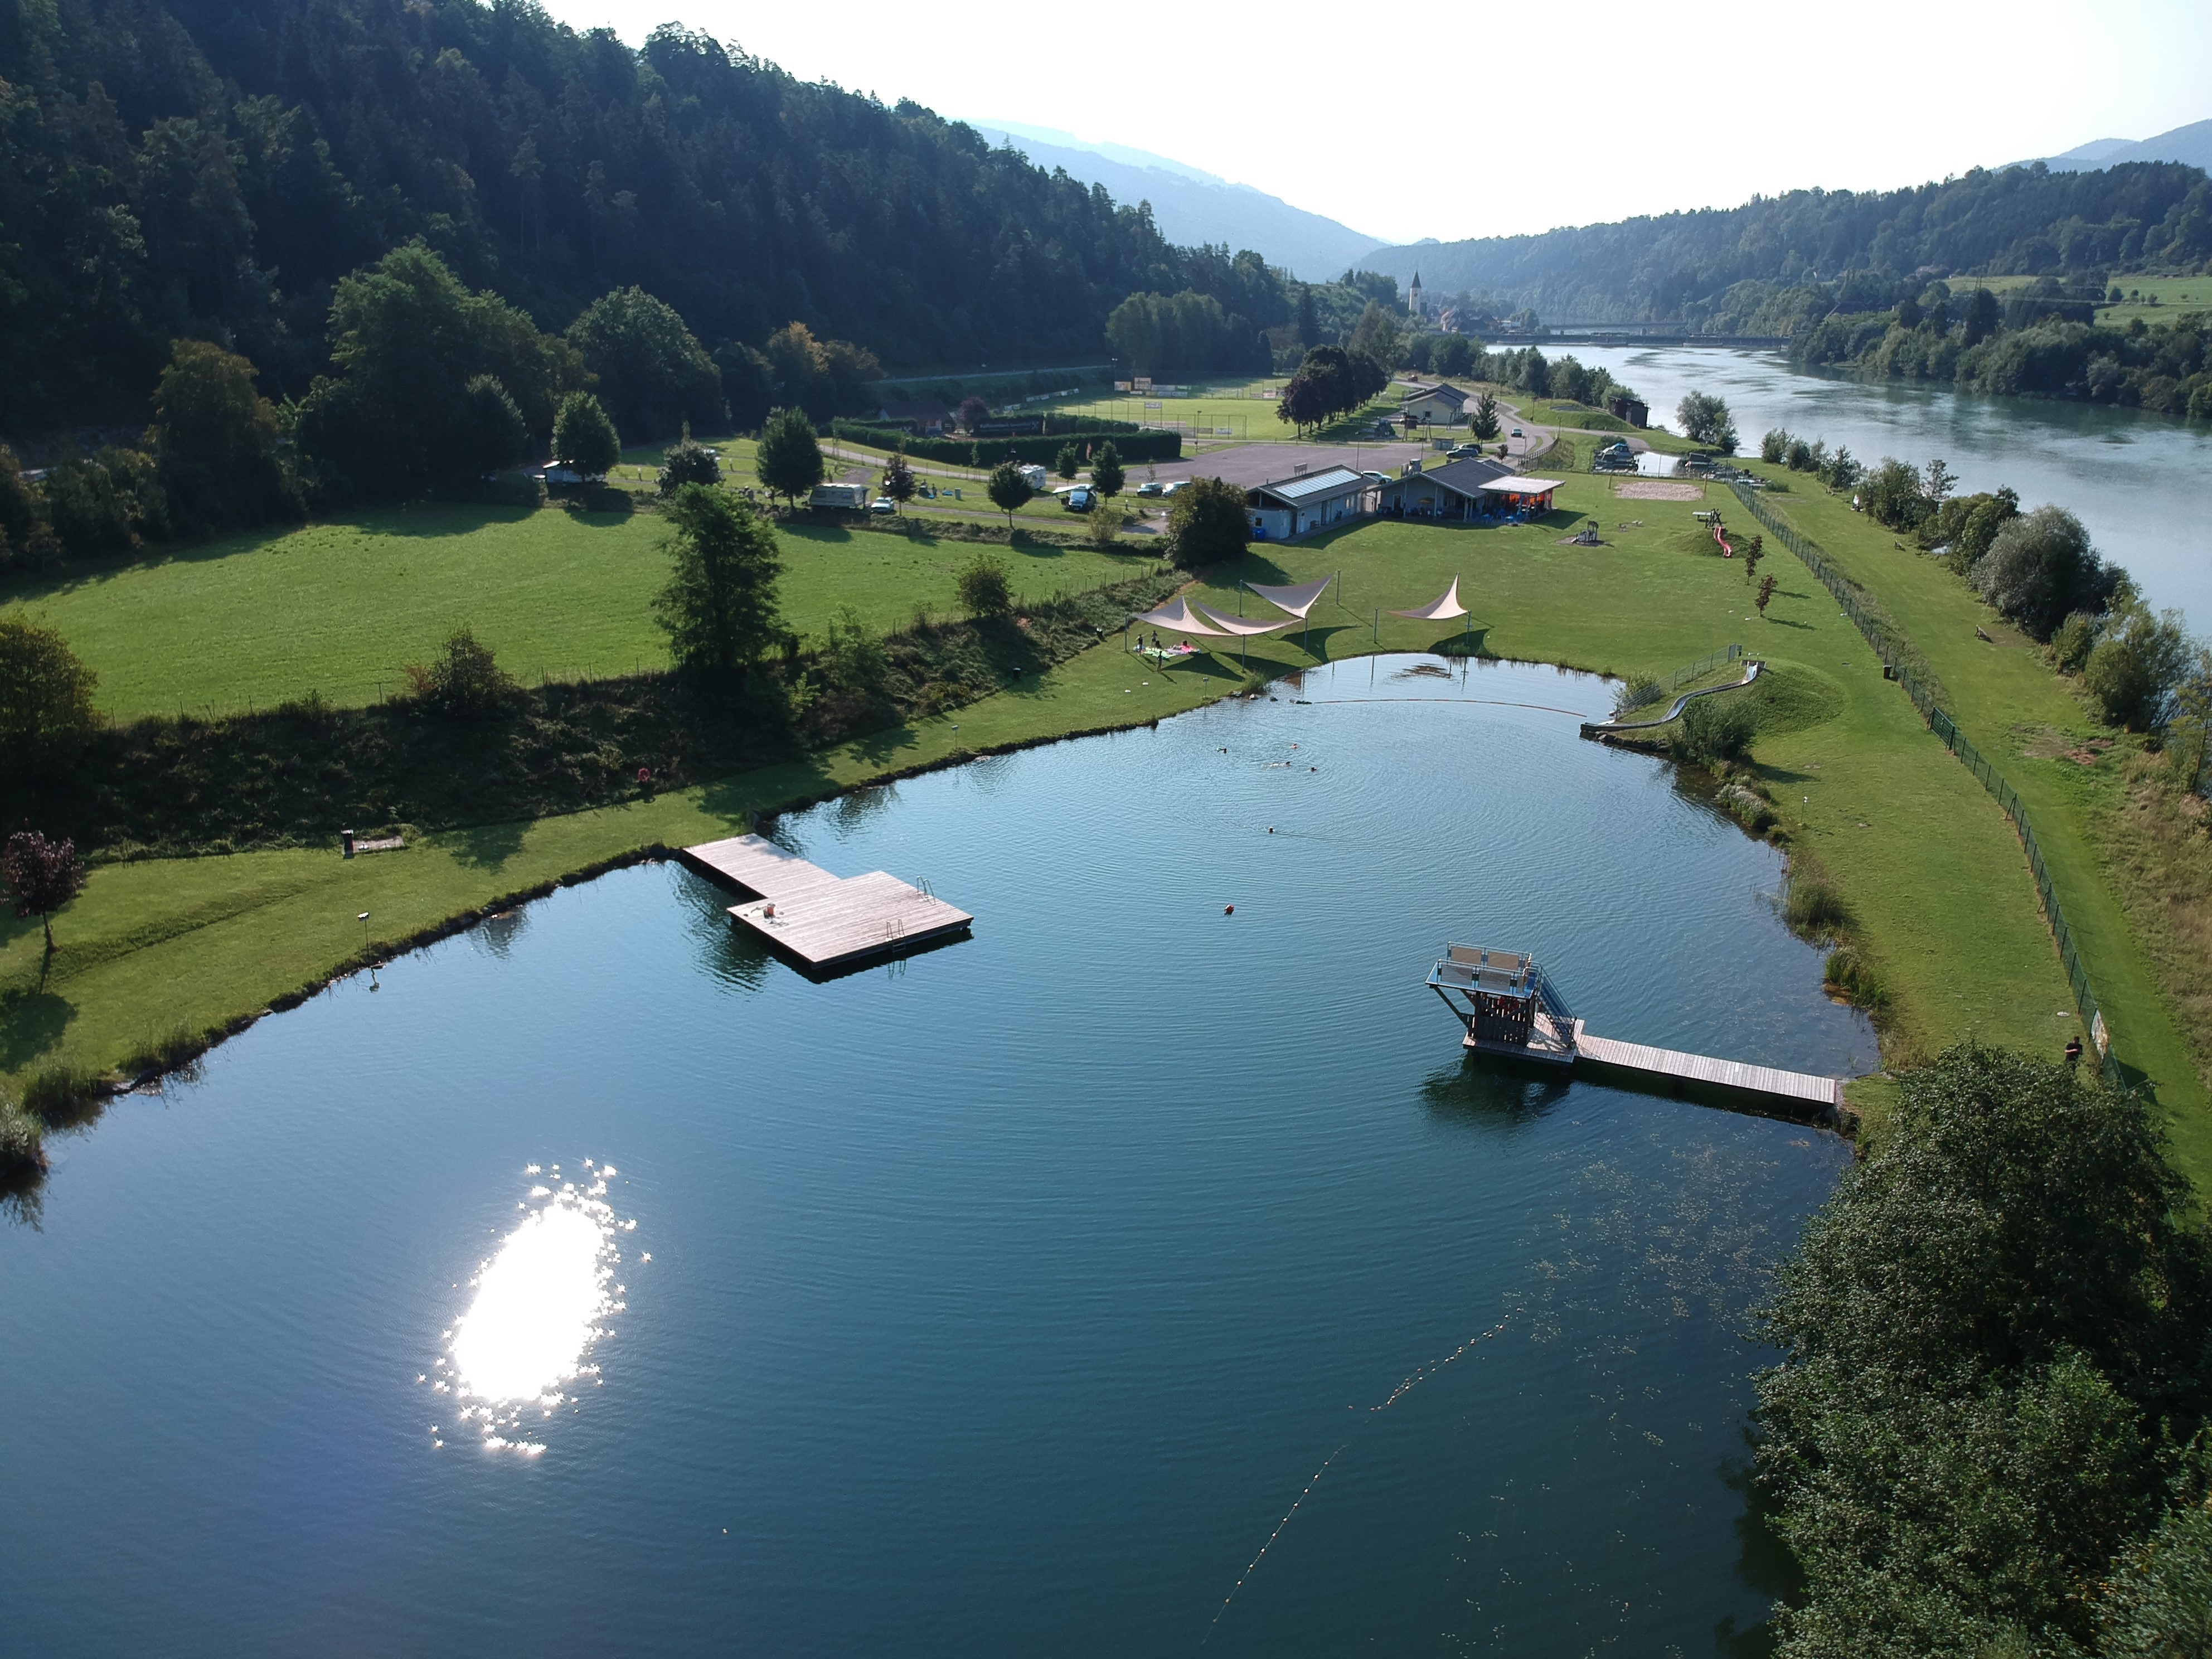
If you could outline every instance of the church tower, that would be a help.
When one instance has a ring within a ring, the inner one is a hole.
[[[1413,273],[1407,293],[1407,307],[1409,314],[1416,319],[1425,316],[1422,286],[1417,269]]]

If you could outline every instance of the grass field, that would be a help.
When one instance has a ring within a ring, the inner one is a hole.
[[[2027,805],[2067,919],[2089,966],[2094,989],[2123,1060],[2148,1073],[2175,1115],[2176,1134],[2194,1171],[2212,1176],[2212,1093],[2161,989],[2152,961],[2105,872],[2095,820],[2115,812],[2124,785],[2119,753],[2087,766],[2071,757],[2099,727],[2070,684],[2048,669],[2035,643],[2003,623],[1940,562],[1899,547],[1891,533],[1850,509],[1848,501],[1800,482],[1800,491],[1770,498],[1771,505],[1825,547],[1854,578],[1877,593],[1945,684],[1950,711],[1967,736],[2002,772]]]
[[[98,704],[112,717],[264,708],[316,691],[339,706],[363,704],[400,689],[404,664],[425,659],[457,625],[471,625],[519,678],[594,678],[666,664],[665,641],[650,615],[651,599],[667,577],[664,522],[652,514],[574,514],[561,510],[430,505],[389,509],[276,535],[241,538],[6,591],[0,614],[23,613],[58,629],[100,676]],[[802,633],[820,633],[835,610],[849,604],[879,629],[908,620],[921,606],[942,616],[955,608],[955,573],[978,550],[973,543],[805,526],[780,531],[787,565],[781,592],[787,623]],[[1012,568],[1016,591],[1034,599],[1098,586],[1150,563],[1149,558],[1029,544],[996,550]]]
[[[2098,322],[2123,326],[2139,317],[2148,325],[2179,322],[2190,315],[2212,312],[2212,276],[2202,275],[2183,277],[2136,276],[2121,276],[2112,278],[2106,287],[2118,287],[2126,297],[2121,304],[2100,307],[2096,313]]]
[[[1689,515],[1698,504],[1618,500],[1610,480],[1570,476],[1550,523],[1487,530],[1374,522],[1307,544],[1258,549],[1211,577],[1200,596],[1233,612],[1238,582],[1343,575],[1316,611],[1310,645],[1295,632],[1253,642],[1251,668],[1273,673],[1372,650],[1442,647],[1461,640],[1460,624],[1419,623],[1375,613],[1431,599],[1456,574],[1486,653],[1636,676],[1663,674],[1734,638],[1771,662],[1779,718],[1761,732],[1755,757],[1791,843],[1845,898],[1859,947],[1889,993],[1891,1055],[1922,1054],[1969,1034],[2052,1054],[2077,1026],[2015,836],[1987,792],[1931,736],[1823,589],[1783,550],[1769,553],[1782,587],[1765,620],[1753,613],[1740,562],[1721,560]],[[0,986],[15,997],[0,1026],[0,1073],[68,1059],[112,1066],[173,1032],[219,1027],[360,955],[356,912],[369,910],[375,938],[402,940],[452,915],[654,842],[673,844],[727,830],[744,815],[948,756],[1173,714],[1246,684],[1232,653],[1206,655],[1168,672],[1103,647],[1085,653],[1028,686],[825,753],[625,808],[419,839],[404,854],[346,862],[328,853],[278,853],[103,867],[56,924],[64,948],[41,985],[37,930],[27,922],[0,923]],[[2187,1117],[2194,1079],[2140,965],[2126,968],[2128,930],[2083,847],[2065,839],[2063,802],[2052,797],[2045,844],[2069,867],[2063,898],[2083,935],[2124,1051]],[[1929,562],[1887,563],[1863,541],[1863,521],[1828,522],[1825,501],[1788,500],[1838,555],[1868,561],[1871,577],[1931,658],[1956,643],[1945,592],[1919,585]],[[2061,721],[2067,695],[2027,653],[2015,651],[2002,670],[1941,663],[1972,721]],[[894,590],[950,576],[927,566],[860,577],[895,617]],[[2194,1131],[2182,1134],[2180,1158],[2194,1176],[2212,1177],[2212,1146]],[[842,544],[820,548],[825,605],[856,550]],[[1036,580],[1077,586],[1083,565],[1042,560]],[[573,607],[556,582],[543,610],[607,608],[605,588]],[[1575,548],[1561,539],[1593,521],[1607,545]],[[220,663],[164,670],[222,681]],[[567,529],[595,551],[603,527]],[[501,558],[525,561],[532,542],[525,534]],[[1988,712],[2016,697],[2021,715]]]

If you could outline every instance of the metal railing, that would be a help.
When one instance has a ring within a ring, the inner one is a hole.
[[[1896,623],[1817,544],[1784,522],[1752,490],[1734,483],[1734,492],[1756,520],[1772,533],[1822,581],[1885,665],[1887,674],[1904,689],[1930,729],[1996,799],[2018,832],[2052,937],[2082,1021],[2098,1052],[2106,1081],[2117,1085],[2124,1080],[2104,1018],[2092,991],[2086,967],[2066,920],[2024,804],[2006,780],[1965,735],[1940,702],[1941,684]]]

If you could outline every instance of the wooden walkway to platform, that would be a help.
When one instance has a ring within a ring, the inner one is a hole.
[[[973,916],[882,871],[840,878],[758,836],[748,835],[681,849],[683,861],[706,876],[754,896],[749,902],[728,908],[732,920],[812,968],[828,968],[888,955],[968,930]]]
[[[1595,1036],[1578,1030],[1575,1047],[1578,1061],[1773,1098],[1832,1110],[1843,1108],[1843,1080],[1832,1077],[1808,1074]]]

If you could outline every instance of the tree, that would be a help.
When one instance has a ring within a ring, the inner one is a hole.
[[[495,376],[485,374],[472,377],[464,390],[462,405],[453,440],[457,460],[465,456],[471,471],[480,476],[494,474],[523,459],[528,452],[531,434],[518,406]]]
[[[752,665],[781,636],[775,584],[783,567],[773,528],[761,515],[728,493],[696,483],[680,487],[664,511],[672,527],[665,545],[674,562],[671,580],[655,600],[656,620],[670,638],[672,655],[680,668],[701,675],[725,678]]]
[[[1081,453],[1078,445],[1071,441],[1061,447],[1055,458],[1054,471],[1064,480],[1073,480],[1081,468],[1082,461]]]
[[[1249,543],[1249,528],[1243,489],[1217,478],[1194,478],[1172,497],[1168,518],[1172,558],[1185,568],[1199,568],[1240,556]]]
[[[763,352],[775,378],[777,394],[784,404],[801,407],[818,425],[838,416],[859,412],[871,402],[869,386],[881,377],[881,365],[872,352],[844,340],[817,340],[804,324],[793,321],[769,337]]]
[[[1938,511],[1950,496],[1956,485],[1956,477],[1941,458],[1930,459],[1925,469],[1921,491],[1926,501]]]
[[[905,504],[912,499],[917,489],[916,477],[903,453],[893,453],[884,466],[881,481],[881,493],[892,501],[902,513]]]
[[[594,394],[576,391],[564,398],[556,418],[552,437],[553,458],[558,465],[586,478],[603,477],[619,463],[621,445],[616,427]]]
[[[52,840],[38,831],[26,830],[11,835],[0,858],[0,872],[15,902],[15,914],[20,917],[39,916],[44,925],[46,949],[50,955],[56,948],[52,926],[52,914],[69,902],[82,889],[84,874],[76,859],[72,840]]]
[[[1346,344],[1351,353],[1364,355],[1389,371],[1396,368],[1404,356],[1407,336],[1405,325],[1395,311],[1371,300],[1366,305]]]
[[[1780,1619],[1781,1652],[1815,1659],[1869,1654],[2132,1652],[2094,1645],[2101,1591],[2115,1565],[2141,1565],[2134,1544],[2157,1528],[2171,1476],[2202,1492],[2201,1480],[2177,1454],[2204,1419],[2207,1380],[2202,1358],[2212,1263],[2150,1104],[2138,1092],[2101,1087],[2063,1064],[1966,1044],[1902,1077],[1881,1137],[1808,1224],[1781,1273],[1764,1324],[1784,1359],[1760,1376],[1757,1480],[1778,1507],[1778,1527],[1807,1574],[1807,1595]],[[2136,1604],[2136,1579],[2114,1598],[2121,1619]]]
[[[1500,432],[1501,425],[1498,411],[1498,401],[1493,394],[1486,391],[1479,395],[1470,424],[1471,434],[1479,441],[1494,441]]]
[[[1973,584],[1984,599],[2038,640],[2045,641],[2069,611],[2102,612],[2115,590],[2119,574],[2103,562],[2079,519],[2064,508],[2047,506],[2005,521],[1973,569]]]
[[[781,495],[794,507],[799,495],[810,494],[825,476],[824,463],[815,427],[805,410],[794,406],[771,410],[758,443],[756,459],[757,474],[763,487],[773,495]]]
[[[994,506],[1007,515],[1011,532],[1014,514],[1030,500],[1034,492],[1016,461],[1010,458],[1000,462],[991,472],[987,482],[987,494]]]
[[[2083,682],[2109,722],[2140,731],[2157,731],[2166,725],[2180,688],[2197,656],[2179,611],[2168,610],[2155,617],[2140,604],[2103,632],[2083,664]]]
[[[1737,434],[1725,401],[1717,396],[1694,391],[1685,395],[1678,404],[1677,415],[1686,436],[1698,445],[1724,453],[1733,453],[1737,445]]]
[[[1906,532],[1914,531],[1936,508],[1923,491],[1921,475],[1915,468],[1894,458],[1886,458],[1865,476],[1863,501],[1869,515],[1887,528]]]
[[[976,434],[989,416],[989,407],[981,397],[971,394],[961,400],[957,408],[956,418],[959,430],[972,435]]]
[[[289,510],[289,490],[277,460],[279,434],[276,410],[255,388],[255,369],[247,359],[204,340],[173,341],[170,362],[162,372],[154,398],[155,418],[146,435],[173,524],[192,533],[225,526],[258,524]]]
[[[1770,428],[1763,436],[1761,441],[1760,459],[1767,464],[1782,464],[1786,459],[1791,435],[1784,428]]]
[[[1756,568],[1764,556],[1763,535],[1754,534],[1748,539],[1742,550],[1742,555],[1747,581],[1747,585],[1756,580]]]
[[[665,499],[686,484],[718,485],[722,478],[718,453],[714,449],[692,440],[687,428],[679,441],[664,449],[662,465],[658,475],[658,493]]]
[[[550,435],[563,392],[581,382],[585,373],[578,353],[563,340],[539,334],[526,315],[489,291],[471,293],[430,248],[416,241],[340,280],[330,309],[331,374],[316,377],[300,408],[295,434],[318,488],[327,495],[402,496],[477,476],[478,453],[459,435],[470,417],[465,392],[480,374],[497,380],[538,438]]]
[[[598,377],[598,393],[617,426],[636,439],[662,438],[688,421],[711,425],[726,418],[721,373],[672,306],[635,286],[606,293],[592,302],[567,329],[565,338],[578,351],[586,369]]]
[[[1126,482],[1126,473],[1115,444],[1109,439],[1101,444],[1094,454],[1091,464],[1091,478],[1093,488],[1100,495],[1110,499],[1121,492]]]
[[[714,361],[720,374],[722,393],[736,430],[750,433],[760,431],[774,405],[775,372],[763,353],[740,341],[725,341],[714,349]]]
[[[1863,469],[1845,446],[1839,444],[1816,471],[1816,475],[1826,487],[1833,491],[1839,492],[1854,488],[1863,475]]]
[[[961,605],[972,618],[987,619],[1003,617],[1012,612],[1012,597],[1008,572],[1003,562],[989,552],[980,552],[960,571],[956,582]]]
[[[1301,434],[1328,418],[1328,413],[1322,382],[1302,368],[1285,382],[1277,410],[1278,417]]]
[[[1762,618],[1765,619],[1766,610],[1778,586],[1778,580],[1771,574],[1760,579],[1755,597],[1755,605]]]
[[[0,615],[0,763],[6,770],[35,774],[54,771],[75,756],[97,727],[100,720],[92,701],[97,678],[70,649],[60,634],[13,616]]]

